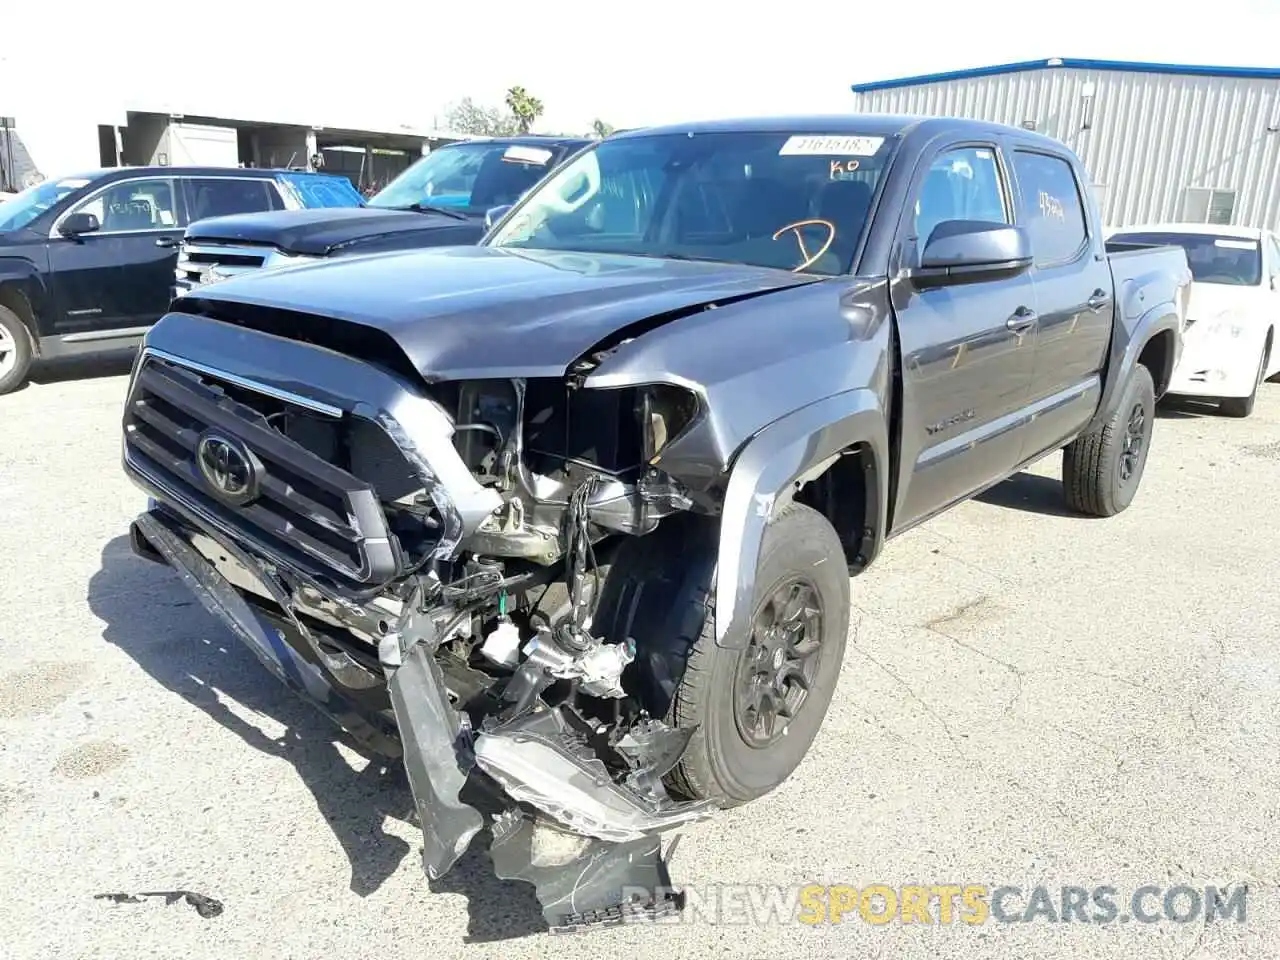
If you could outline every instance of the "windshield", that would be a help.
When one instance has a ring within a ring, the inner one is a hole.
[[[339,208],[364,206],[364,200],[348,178],[340,175],[307,174],[289,172],[279,174],[278,179],[293,191],[296,198],[304,208]]]
[[[498,143],[483,141],[454,144],[436,149],[411,166],[367,202],[370,206],[388,208],[406,208],[416,205],[444,207],[479,216],[496,206],[513,204],[553,166],[555,150],[535,145]]]
[[[1262,274],[1262,259],[1259,239],[1208,234],[1161,232],[1114,233],[1109,240],[1118,242],[1177,245],[1184,249],[1195,282],[1216,284],[1253,286],[1260,285]]]
[[[607,140],[578,157],[539,186],[487,242],[496,247],[614,253],[740,263],[829,275],[848,272],[866,223],[875,190],[891,147],[884,137],[813,134],[714,132],[694,135],[666,134]]]
[[[25,227],[43,213],[54,206],[68,195],[91,182],[89,178],[71,177],[58,180],[49,180],[35,185],[4,201],[0,208],[0,232],[18,230]]]

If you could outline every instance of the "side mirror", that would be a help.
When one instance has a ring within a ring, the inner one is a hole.
[[[64,219],[59,225],[59,232],[62,236],[73,238],[81,235],[98,231],[101,227],[101,223],[96,215],[88,213],[73,213]]]
[[[484,224],[486,231],[492,228],[495,223],[497,222],[511,210],[513,206],[512,203],[491,208],[485,213]]]
[[[919,267],[912,270],[909,276],[920,285],[933,286],[978,281],[1019,274],[1031,266],[1033,259],[1029,237],[1023,227],[984,221],[954,220],[938,223],[924,246]]]

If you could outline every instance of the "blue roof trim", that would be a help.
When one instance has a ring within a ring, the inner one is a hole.
[[[1215,66],[1066,58],[1053,58],[994,65],[851,85],[852,92],[861,93],[947,81],[969,79],[995,75],[1053,68],[1084,69],[1218,77],[1245,79],[1280,79],[1280,68]]]

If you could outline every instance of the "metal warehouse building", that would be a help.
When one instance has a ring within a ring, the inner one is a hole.
[[[1076,151],[1090,171],[1104,223],[1115,228],[1145,221],[1182,220],[1280,229],[1280,69],[1219,67],[1053,58],[853,85],[862,112],[949,115],[994,121],[1031,128],[1062,141]]]

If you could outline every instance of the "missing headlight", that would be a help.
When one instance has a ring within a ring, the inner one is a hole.
[[[663,449],[686,430],[697,417],[699,410],[699,400],[696,394],[684,388],[667,384],[654,384],[639,388],[638,411],[641,424],[644,463],[652,465],[656,463]]]

